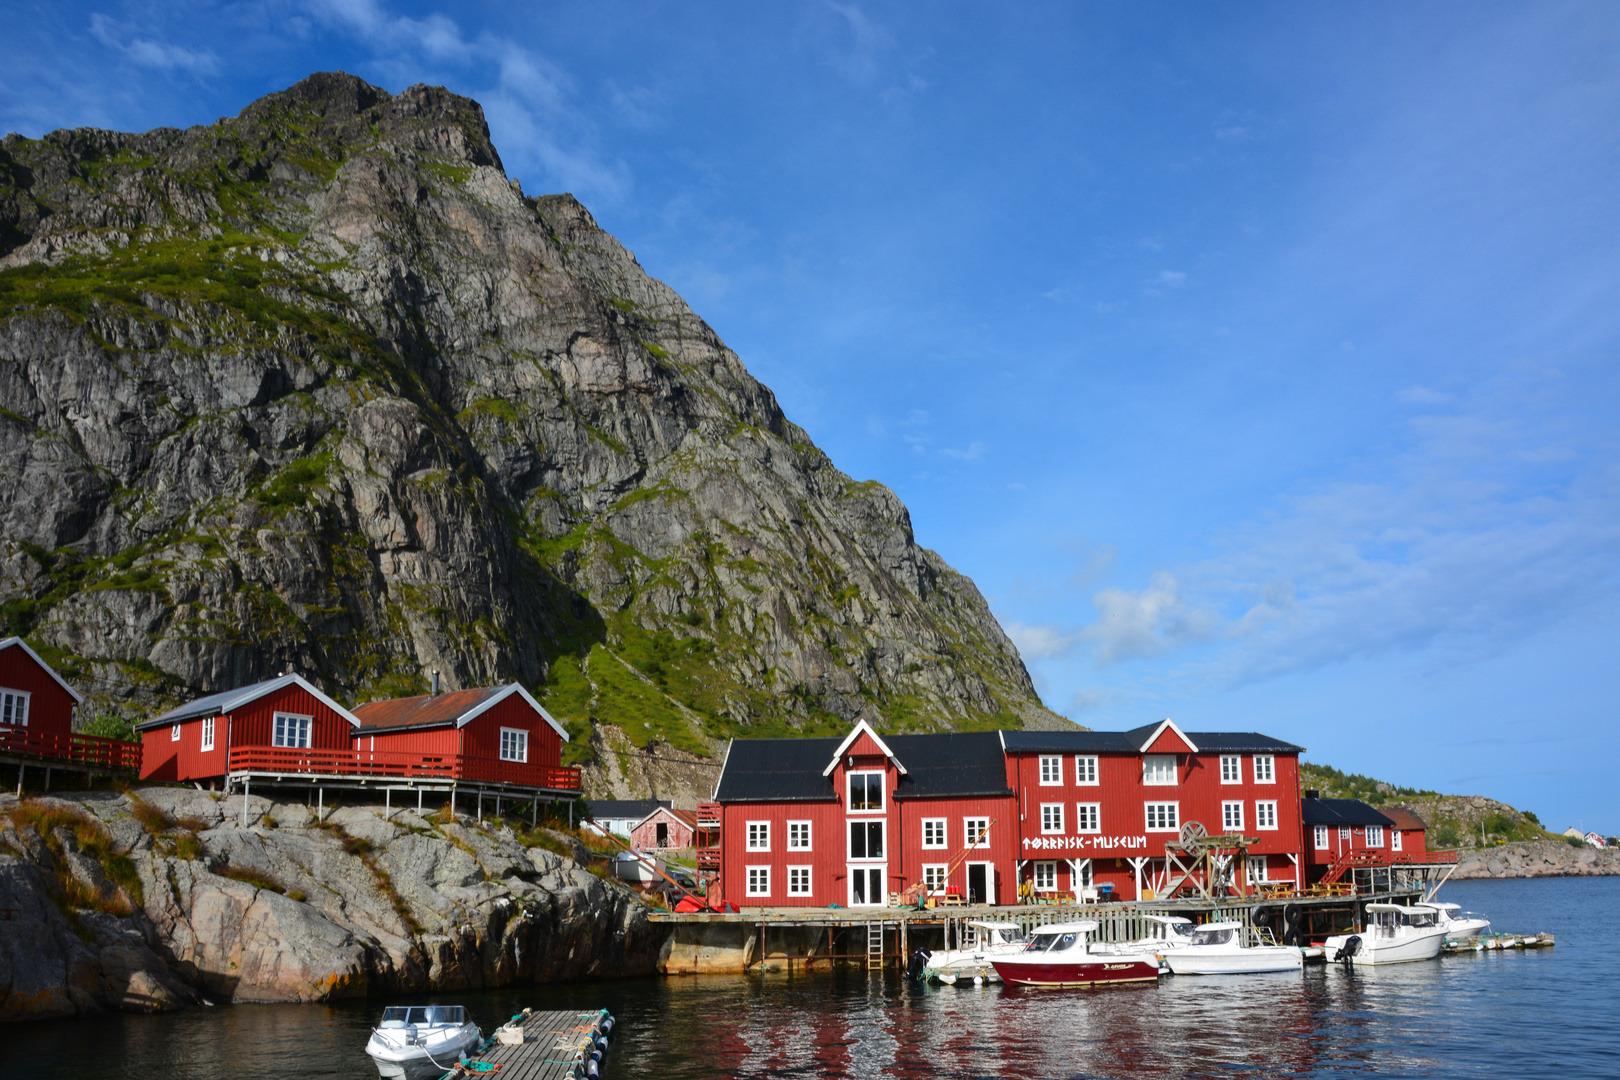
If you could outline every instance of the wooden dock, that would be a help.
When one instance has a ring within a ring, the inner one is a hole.
[[[458,1080],[481,1076],[498,1080],[591,1080],[599,1075],[601,1058],[606,1054],[614,1020],[605,1008],[589,1012],[571,1011],[536,1012],[526,1009],[492,1034],[486,1050],[479,1056],[457,1067],[446,1077]]]
[[[1444,952],[1453,954],[1514,949],[1546,948],[1555,946],[1555,936],[1549,933],[1527,934],[1488,934],[1470,938],[1447,939],[1443,948]]]

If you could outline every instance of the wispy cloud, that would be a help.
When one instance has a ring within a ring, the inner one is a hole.
[[[209,49],[198,50],[137,35],[135,30],[128,25],[119,23],[99,13],[94,13],[90,20],[90,32],[101,43],[120,52],[137,65],[164,71],[179,71],[198,77],[215,75],[219,69],[219,58]]]

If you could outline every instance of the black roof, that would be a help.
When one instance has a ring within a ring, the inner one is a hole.
[[[589,800],[586,804],[591,817],[595,819],[628,819],[639,820],[660,807],[673,808],[673,802],[666,800],[643,799],[645,800]]]
[[[716,795],[718,802],[807,801],[835,801],[838,797],[828,777],[822,775],[843,740],[838,738],[808,738],[800,739],[735,739],[730,745]],[[905,769],[894,796],[898,799],[950,796],[1009,795],[999,732],[880,735]]]
[[[1142,742],[1158,728],[1156,724],[1124,732],[1086,731],[1005,731],[1001,734],[1008,752],[1095,753],[1139,753]],[[1304,753],[1302,747],[1258,733],[1208,732],[1187,731],[1186,736],[1202,752]]]
[[[1308,825],[1377,825],[1394,826],[1395,821],[1359,799],[1338,799],[1306,798],[1301,801],[1303,822]]]

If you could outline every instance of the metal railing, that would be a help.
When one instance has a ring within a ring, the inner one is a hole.
[[[0,725],[0,754],[6,754],[39,758],[48,762],[60,762],[104,768],[139,770],[142,759],[142,746],[138,743],[76,733],[63,734],[10,726]]]
[[[581,791],[581,774],[578,766],[552,766],[467,755],[432,755],[413,752],[363,749],[335,750],[275,747],[232,747],[228,760],[231,773],[259,772],[344,777],[364,777],[478,782],[567,791]]]

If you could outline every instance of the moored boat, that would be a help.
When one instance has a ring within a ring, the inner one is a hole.
[[[1192,940],[1192,935],[1197,928],[1191,920],[1182,916],[1150,914],[1142,916],[1149,932],[1144,936],[1131,941],[1119,943],[1090,942],[1089,951],[1093,956],[1116,956],[1151,957],[1164,968],[1163,955],[1169,951],[1182,948]]]
[[[385,1008],[382,1019],[368,1041],[366,1049],[385,1080],[428,1080],[442,1076],[478,1047],[482,1034],[461,1006],[396,1006]]]
[[[1491,921],[1473,913],[1461,911],[1460,904],[1445,902],[1432,902],[1426,905],[1437,910],[1439,924],[1445,929],[1447,938],[1456,940],[1477,937],[1489,929]]]
[[[991,957],[991,963],[1004,982],[1010,985],[1049,987],[1078,987],[1156,981],[1159,975],[1158,960],[1150,954],[1126,955],[1090,951],[1090,937],[1099,927],[1093,919],[1038,927],[1032,931],[1028,944],[1021,951]]]
[[[1247,945],[1243,941],[1243,926],[1235,922],[1216,922],[1197,927],[1183,946],[1162,954],[1162,959],[1171,972],[1177,975],[1197,975],[1259,973],[1303,970],[1303,953],[1298,947],[1270,944]]]
[[[1028,942],[1021,927],[1014,923],[975,920],[966,924],[973,932],[973,940],[963,948],[936,952],[918,950],[922,960],[920,965],[923,976],[931,975],[941,983],[952,985],[962,980],[1000,981],[990,961],[993,956],[1010,954],[1022,950]]]
[[[1323,941],[1330,960],[1346,960],[1355,965],[1379,965],[1432,959],[1438,956],[1448,932],[1439,922],[1439,912],[1431,905],[1400,905],[1384,903],[1367,904],[1367,926],[1361,933],[1334,935]]]

